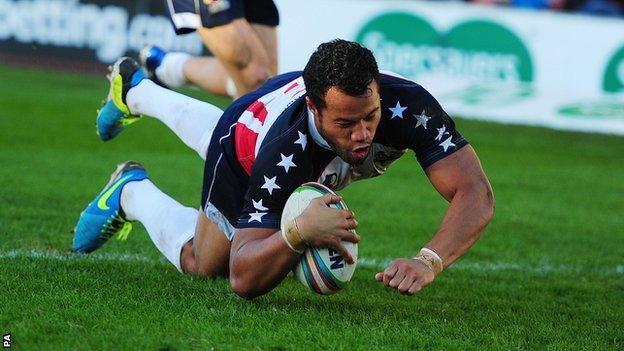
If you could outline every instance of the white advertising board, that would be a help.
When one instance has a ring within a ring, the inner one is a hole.
[[[301,70],[318,44],[336,38],[355,40],[370,48],[377,58],[381,69],[391,70],[416,81],[428,89],[451,115],[510,123],[545,126],[560,129],[624,135],[624,24],[622,20],[482,6],[455,2],[352,0],[324,0],[310,1],[276,0],[281,16],[279,58],[281,71]]]

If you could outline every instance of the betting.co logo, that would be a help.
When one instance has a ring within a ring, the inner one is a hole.
[[[3,348],[7,349],[10,348],[11,348],[11,333],[8,333],[3,335]]]

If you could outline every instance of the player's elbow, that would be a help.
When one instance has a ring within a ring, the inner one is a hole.
[[[488,224],[494,216],[495,208],[495,200],[493,191],[487,179],[485,179],[477,186],[481,207],[481,211],[483,223],[484,226]]]
[[[487,179],[483,178],[465,184],[465,186],[455,195],[458,195],[470,204],[472,214],[471,215],[481,229],[484,229],[493,217],[495,209],[495,203],[493,191]]]
[[[259,296],[267,292],[262,290],[257,278],[254,273],[254,272],[250,267],[249,263],[243,260],[235,258],[232,261],[229,279],[231,288],[235,294],[246,300],[250,300]]]
[[[230,284],[232,289],[235,294],[244,299],[249,300],[253,299],[263,294],[263,292],[259,290],[256,284],[250,279],[243,276],[239,277],[230,275]]]

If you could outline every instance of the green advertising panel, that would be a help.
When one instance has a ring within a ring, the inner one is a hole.
[[[531,57],[524,43],[508,28],[492,21],[474,20],[458,23],[446,33],[440,33],[425,19],[410,13],[398,12],[389,12],[372,18],[357,33],[356,40],[373,50],[382,67],[414,79],[423,74],[438,74],[452,77],[475,78],[484,81],[513,82],[532,82],[534,74]]]

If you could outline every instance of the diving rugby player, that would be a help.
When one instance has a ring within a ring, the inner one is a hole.
[[[111,236],[118,232],[127,233],[131,221],[141,221],[159,250],[182,273],[211,276],[228,276],[233,292],[247,299],[267,293],[280,283],[298,262],[306,246],[329,247],[339,252],[349,263],[354,261],[343,246],[342,241],[359,242],[359,236],[348,230],[359,226],[352,211],[329,208],[328,204],[338,202],[341,197],[329,195],[313,200],[300,216],[280,232],[280,216],[287,198],[302,182],[319,181],[333,189],[340,189],[355,181],[383,174],[389,165],[410,148],[434,187],[450,204],[435,236],[421,249],[414,248],[415,258],[398,258],[374,278],[404,294],[413,294],[432,282],[435,276],[465,253],[479,237],[493,215],[494,205],[492,190],[473,149],[457,130],[453,121],[430,94],[420,85],[391,73],[380,73],[372,52],[356,43],[343,40],[336,40],[320,45],[312,55],[303,72],[291,72],[271,78],[259,89],[236,100],[224,112],[214,106],[163,88],[149,80],[137,63],[126,57],[117,61],[112,72],[109,99],[97,118],[98,132],[113,138],[121,132],[124,125],[144,115],[155,117],[163,122],[185,143],[206,160],[200,210],[185,207],[158,189],[138,162],[127,162],[120,165],[105,188],[82,213],[76,226],[73,247],[74,252],[90,252],[96,250]]]

